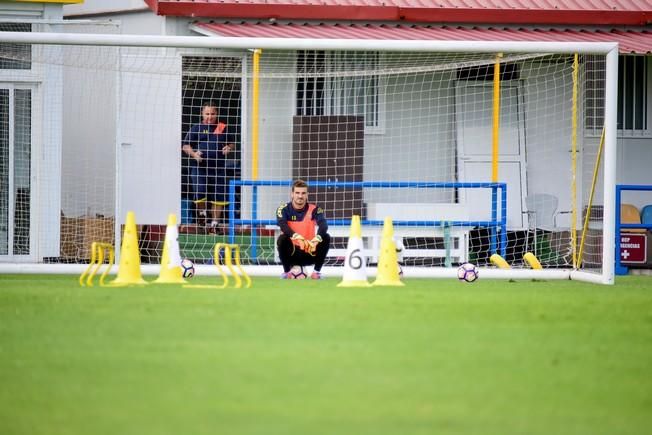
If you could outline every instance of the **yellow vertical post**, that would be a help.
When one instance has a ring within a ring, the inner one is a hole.
[[[578,266],[582,264],[584,244],[585,244],[585,238],[587,234],[589,221],[591,212],[597,179],[599,172],[605,137],[605,130],[603,126],[596,162],[595,161],[594,170],[590,193],[583,224],[581,240],[580,239],[579,251],[577,257],[577,264]]]
[[[500,114],[500,60],[502,57],[502,53],[497,53],[496,60],[494,67],[493,90],[493,117],[492,140],[492,182],[498,182],[498,169],[499,147],[499,136]]]
[[[259,63],[262,50],[260,49],[255,49],[253,53],[253,85],[252,108],[252,129],[251,133],[252,141],[252,180],[258,180],[259,154]]]
[[[574,56],[572,79],[573,77],[572,108],[572,129],[571,144],[572,148],[571,152],[572,164],[571,193],[571,222],[570,224],[573,268],[577,269],[577,236],[575,227],[577,210],[576,180],[577,166],[577,121],[578,77],[578,55],[576,52]]]

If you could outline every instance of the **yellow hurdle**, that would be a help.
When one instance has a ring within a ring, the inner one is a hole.
[[[114,247],[110,243],[92,242],[91,247],[91,258],[88,266],[80,276],[79,283],[82,287],[87,286],[92,287],[94,278],[104,263],[105,257],[108,257],[108,262],[107,267],[101,275],[99,281],[100,286],[105,286],[104,281],[114,263],[115,257]]]
[[[223,266],[226,266],[234,280],[233,288],[242,288],[243,278],[246,283],[246,288],[250,288],[252,284],[252,280],[243,269],[241,265],[240,248],[238,244],[216,243],[213,252],[214,263],[218,270],[221,276],[223,281],[221,285],[201,285],[187,284],[182,287],[187,288],[225,288],[229,286],[229,277]],[[224,250],[223,264],[221,264],[220,253]]]
[[[220,263],[220,253],[223,248],[224,250],[224,265],[227,267],[234,279],[234,288],[241,288],[242,284],[241,276],[246,280],[246,288],[251,288],[251,280],[242,267],[240,260],[240,247],[236,244],[217,243],[214,248],[214,262],[223,279],[223,283],[221,287],[224,288],[229,285],[229,280],[228,276],[225,272]],[[233,264],[235,260],[235,268]]]

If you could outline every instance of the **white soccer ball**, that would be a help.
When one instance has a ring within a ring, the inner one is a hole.
[[[189,278],[193,277],[195,273],[195,269],[194,264],[190,259],[184,258],[181,262],[180,267],[181,265],[183,279],[184,278]]]
[[[479,273],[477,268],[474,264],[470,263],[464,263],[459,266],[457,273],[458,279],[465,282],[473,282],[477,280],[479,276]]]
[[[302,266],[298,265],[294,265],[289,272],[290,277],[293,279],[304,279],[308,278]]]

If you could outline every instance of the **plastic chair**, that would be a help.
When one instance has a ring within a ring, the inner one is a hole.
[[[641,210],[640,216],[641,218],[641,223],[644,224],[652,225],[652,204],[644,206]]]
[[[622,224],[641,224],[641,216],[638,210],[634,205],[630,204],[621,204],[620,219]],[[626,228],[621,230],[621,232],[632,233],[644,233],[647,231],[644,229],[638,229]]]
[[[525,201],[527,210],[529,227],[551,230],[556,226],[555,221],[558,204],[558,199],[555,195],[538,193],[527,196]]]
[[[641,223],[648,225],[652,225],[652,204],[644,206],[641,210]],[[647,237],[648,247],[647,265],[652,267],[652,255],[649,255],[652,244],[652,230],[648,229]]]
[[[534,232],[533,245],[534,254],[538,255],[537,237],[539,232],[553,232],[559,230],[557,223],[557,215],[571,213],[567,211],[558,211],[558,198],[554,195],[545,193],[529,194],[525,200],[527,210],[525,212],[528,216],[528,225],[525,249],[527,252],[529,248],[529,242],[532,230]]]

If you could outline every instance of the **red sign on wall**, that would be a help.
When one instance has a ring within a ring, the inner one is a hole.
[[[640,234],[626,233],[621,235],[620,244],[620,258],[622,263],[635,264],[642,264],[646,263],[647,245],[647,235],[642,233]]]

